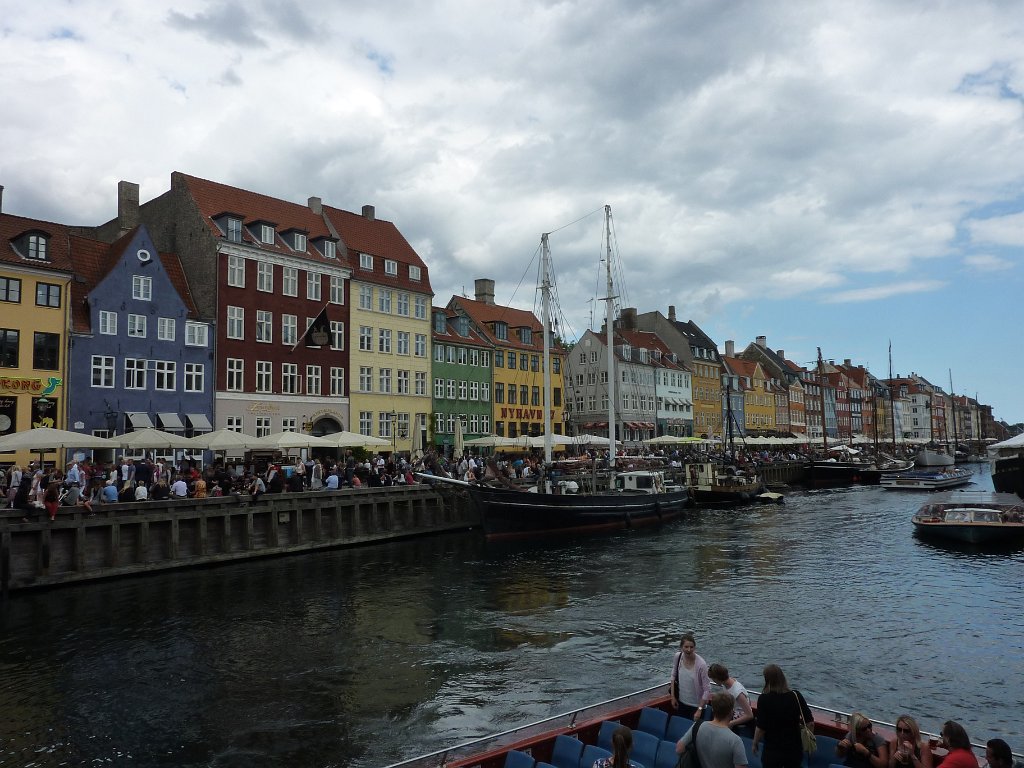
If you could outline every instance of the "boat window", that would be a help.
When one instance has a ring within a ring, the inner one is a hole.
[[[992,523],[1000,521],[998,513],[994,510],[977,510],[974,514],[974,518],[975,522],[988,522]]]
[[[650,489],[653,484],[651,476],[639,476],[635,478],[636,482],[636,487],[640,489]]]
[[[621,476],[616,476],[615,479],[615,488],[618,490],[624,490],[624,478]]]

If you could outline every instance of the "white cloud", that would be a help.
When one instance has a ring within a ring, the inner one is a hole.
[[[922,281],[900,282],[887,285],[870,287],[839,292],[827,295],[823,300],[827,303],[846,303],[878,301],[908,294],[934,292],[946,286],[945,281],[923,280]]]
[[[968,227],[973,241],[980,243],[999,244],[1017,246],[1024,246],[1024,213],[1017,213],[1009,215],[999,216],[969,222]]]
[[[973,269],[980,272],[992,272],[1009,270],[1013,268],[1015,264],[1013,261],[990,254],[980,254],[968,256],[964,258],[964,263]]]

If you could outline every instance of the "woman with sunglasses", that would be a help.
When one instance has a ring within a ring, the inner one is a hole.
[[[922,740],[919,727],[915,719],[908,715],[900,715],[895,721],[895,734],[889,745],[890,758],[889,763],[889,768],[933,768],[933,757],[929,744]]]
[[[867,717],[859,713],[853,713],[850,718],[848,734],[837,743],[836,754],[843,759],[843,764],[849,768],[889,768],[889,747],[883,738],[873,732],[873,725]]]

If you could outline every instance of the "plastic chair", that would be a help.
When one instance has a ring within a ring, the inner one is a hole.
[[[631,760],[640,764],[646,768],[654,768],[655,766],[658,749],[661,741],[658,737],[644,731],[633,731],[633,746],[630,756]]]
[[[595,745],[585,745],[579,763],[579,768],[591,768],[598,759],[605,758],[612,758],[613,752]]]
[[[580,740],[564,734],[559,734],[555,739],[551,758],[551,762],[558,768],[579,768],[583,745]]]
[[[675,750],[676,742],[668,740],[662,740],[659,744],[654,768],[673,768],[677,765],[678,757]]]
[[[676,742],[686,734],[693,725],[693,721],[684,717],[673,715],[669,719],[664,739]]]
[[[511,750],[507,753],[504,768],[534,768],[536,762],[532,755],[519,750]]]
[[[597,746],[612,752],[612,735],[616,729],[620,725],[619,721],[603,721],[600,725],[597,742]]]
[[[636,730],[643,731],[655,735],[659,740],[665,738],[666,731],[669,719],[669,714],[662,710],[650,707],[644,707],[640,712]]]

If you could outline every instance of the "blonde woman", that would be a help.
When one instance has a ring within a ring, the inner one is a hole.
[[[849,768],[889,768],[889,752],[887,742],[879,735],[874,733],[873,724],[867,717],[860,713],[853,713],[850,718],[848,734],[837,743],[836,754],[843,759],[843,764]]]
[[[922,739],[919,727],[915,719],[908,715],[900,715],[895,721],[895,734],[889,743],[889,768],[933,768],[933,757],[929,744]]]

